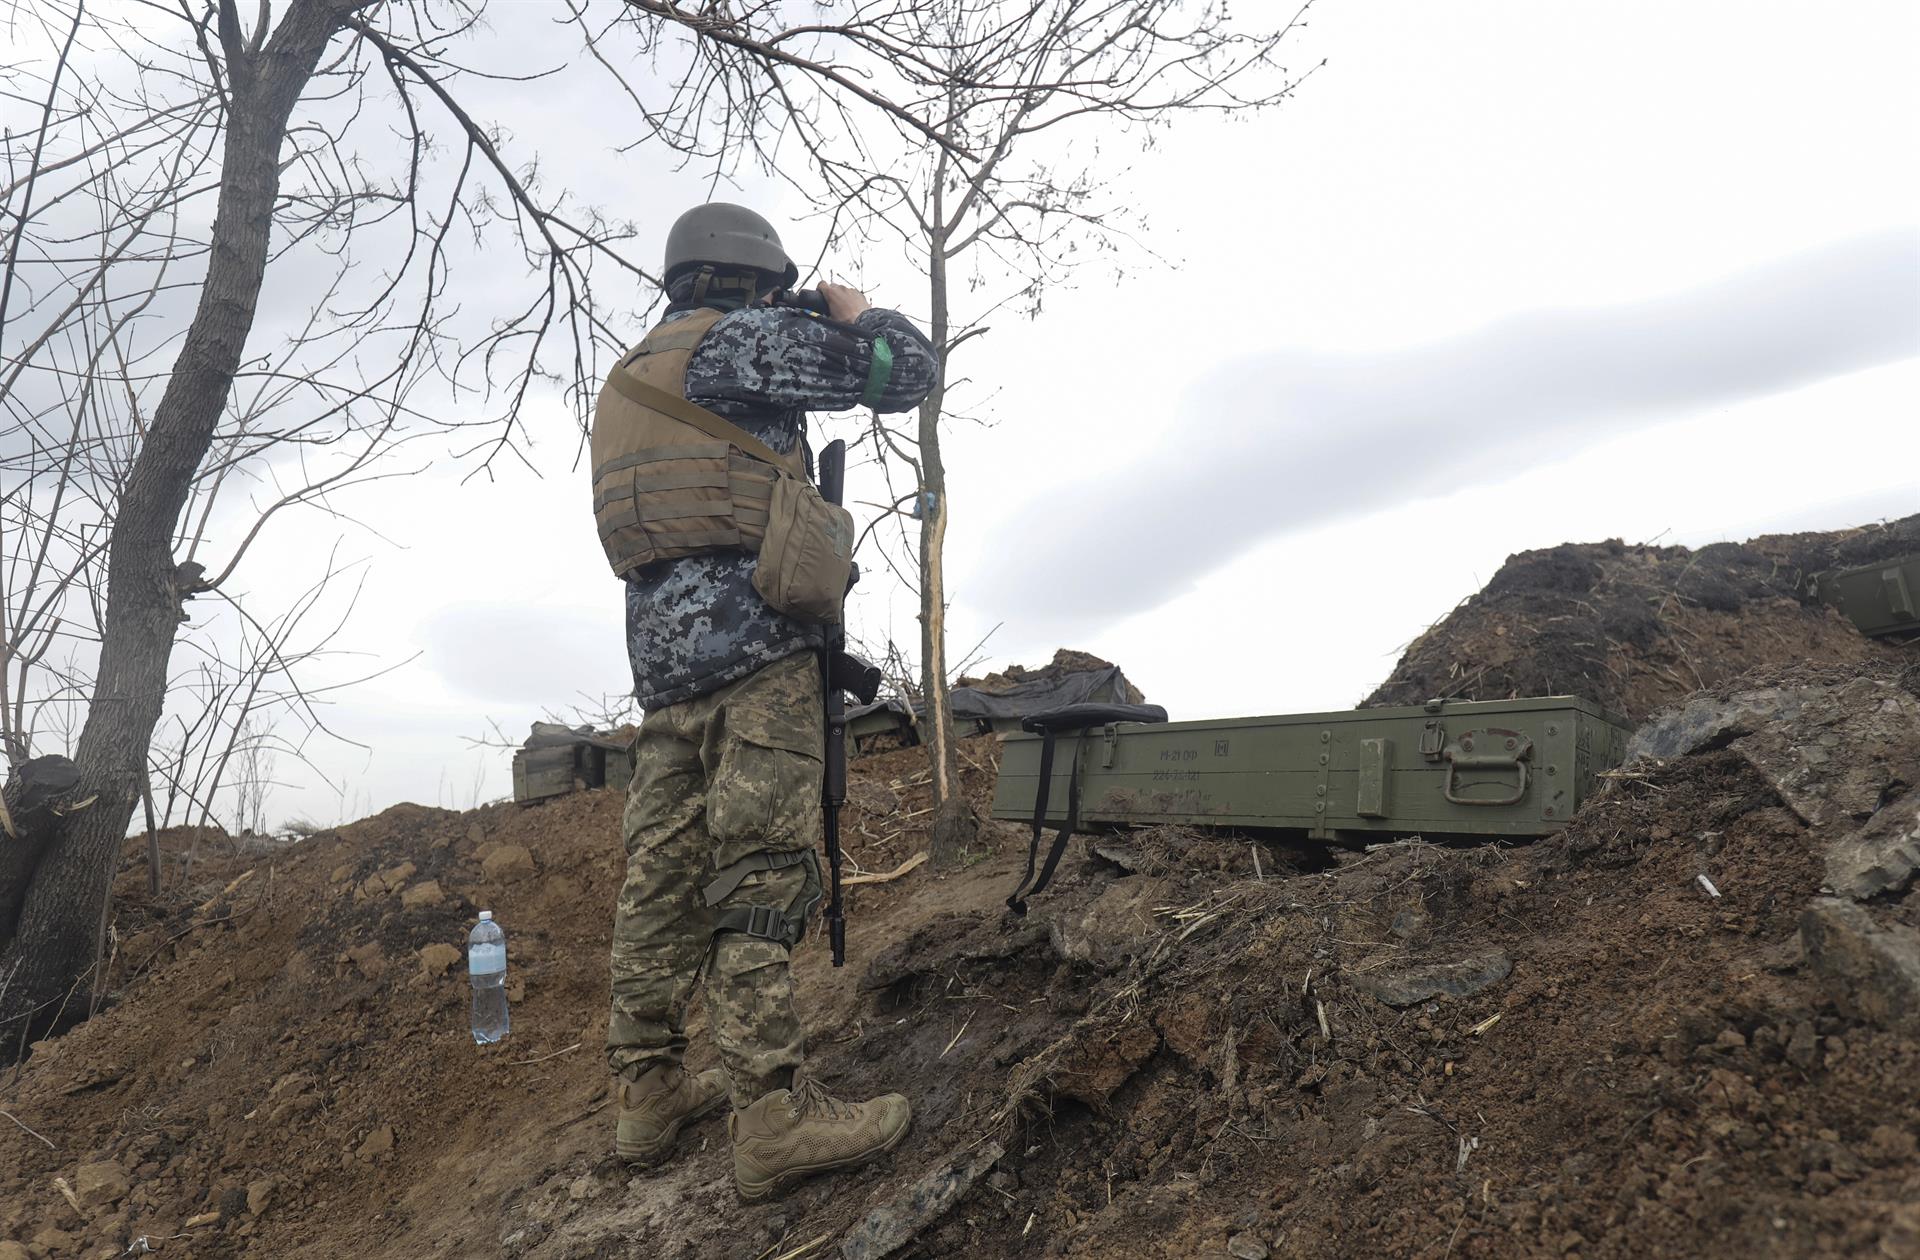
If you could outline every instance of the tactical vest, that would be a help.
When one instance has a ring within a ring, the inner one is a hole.
[[[616,576],[657,561],[734,548],[758,551],[765,536],[776,468],[741,451],[739,447],[643,402],[621,390],[623,373],[684,400],[686,369],[694,348],[725,312],[704,308],[655,328],[609,375],[598,396],[590,441],[593,476],[593,508],[603,548]],[[768,451],[791,476],[805,481],[804,458],[797,447],[785,455]]]

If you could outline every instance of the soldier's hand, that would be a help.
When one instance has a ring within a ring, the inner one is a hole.
[[[862,292],[849,286],[823,282],[817,287],[827,303],[829,317],[840,322],[850,322],[862,312],[870,309],[870,304]]]

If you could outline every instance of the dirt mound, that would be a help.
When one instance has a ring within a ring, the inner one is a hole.
[[[1052,682],[1072,675],[1101,672],[1116,668],[1113,664],[1091,654],[1061,647],[1047,665],[1037,668],[1028,668],[1015,664],[979,678],[963,677],[954,686],[958,688],[969,688],[989,694],[1003,694],[1025,684],[1041,681]],[[1141,704],[1145,697],[1128,682],[1125,696],[1119,703]]]
[[[1687,695],[1754,669],[1806,661],[1852,664],[1897,659],[1900,649],[1864,638],[1846,619],[1807,596],[1807,579],[1825,569],[1864,563],[1920,549],[1919,514],[1885,525],[1828,533],[1765,536],[1743,544],[1714,544],[1697,550],[1620,543],[1572,544],[1512,556],[1485,587],[1411,644],[1388,680],[1364,701],[1369,705],[1410,705],[1433,698],[1500,699],[1529,695],[1574,694],[1637,720]]]
[[[143,1235],[171,1256],[564,1257],[1198,1256],[1901,1257],[1920,1253],[1920,892],[1920,670],[1874,662],[1777,669],[1701,695],[1642,730],[1643,759],[1618,772],[1560,836],[1525,846],[1443,846],[1410,840],[1346,851],[1174,829],[1095,838],[1021,920],[1002,908],[1026,853],[1019,829],[990,823],[977,865],[850,888],[848,968],[833,970],[816,935],[796,952],[815,1073],[847,1096],[902,1087],[916,1105],[915,1132],[887,1164],[813,1183],[772,1205],[737,1204],[723,1123],[697,1125],[666,1169],[634,1176],[610,1157],[610,1102],[602,1059],[609,909],[621,873],[615,792],[457,814],[410,805],[267,854],[203,838],[194,880],[146,899],[140,847],[129,848],[108,1006],[0,1080],[0,1232],[36,1260],[139,1254]],[[925,846],[928,797],[920,749],[857,762],[845,827],[852,870],[888,872]],[[477,908],[494,909],[510,934],[514,1033],[495,1048],[471,1044],[458,945]],[[965,742],[962,771],[977,801],[991,789],[996,743]],[[696,1010],[694,1066],[714,1061]]]
[[[528,807],[502,804],[462,814],[407,804],[291,845],[245,845],[217,833],[164,835],[166,888],[149,897],[144,840],[129,845],[117,889],[107,1001],[98,1016],[36,1047],[24,1066],[1,1077],[0,1166],[0,1239],[24,1243],[33,1258],[125,1254],[140,1236],[168,1254],[405,1257],[500,1254],[500,1238],[555,1167],[594,1164],[610,1126],[603,1056],[610,912],[624,866],[619,843],[620,793],[589,790]],[[860,762],[844,818],[850,873],[890,870],[925,845],[930,794],[921,750]],[[498,1047],[476,1048],[466,1030],[465,933],[481,907],[494,910],[509,933],[513,1034]],[[857,947],[884,938],[870,916],[894,885],[849,889],[850,934]],[[994,764],[991,740],[962,746],[962,779],[977,801],[990,795]],[[803,945],[806,968],[825,972],[823,944]]]

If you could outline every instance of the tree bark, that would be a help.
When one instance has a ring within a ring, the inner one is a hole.
[[[0,947],[11,939],[31,875],[41,856],[57,838],[64,820],[62,809],[77,799],[72,792],[81,780],[77,766],[66,757],[57,755],[34,758],[21,764],[0,791],[5,810],[7,834],[0,834]]]
[[[147,749],[164,703],[170,654],[186,594],[176,577],[170,544],[192,483],[226,403],[257,311],[279,183],[278,159],[290,115],[325,49],[354,5],[347,0],[294,0],[263,47],[249,47],[233,0],[221,0],[219,18],[228,92],[221,183],[205,282],[169,379],[125,488],[110,536],[107,597],[95,691],[74,753],[81,775],[74,799],[95,798],[89,807],[71,816],[32,870],[23,893],[13,889],[21,907],[13,938],[0,951],[0,1047],[45,1034],[62,1012],[82,1016],[90,1003],[68,1000],[87,979],[99,955],[116,867],[145,778]]]
[[[939,428],[943,408],[949,316],[944,234],[932,235],[929,267],[931,339],[942,355],[933,387],[919,408],[918,444],[920,461],[921,563],[920,567],[923,689],[927,712],[927,737],[934,812],[929,852],[936,869],[953,869],[977,836],[977,820],[960,787],[954,743],[945,651],[943,546],[947,524],[948,502]]]

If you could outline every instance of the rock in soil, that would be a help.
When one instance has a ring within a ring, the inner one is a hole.
[[[73,1185],[75,1194],[83,1209],[95,1210],[117,1202],[126,1195],[130,1187],[129,1175],[119,1164],[111,1161],[100,1161],[81,1164],[76,1172]]]
[[[418,953],[424,974],[430,978],[435,978],[443,974],[462,958],[461,951],[456,947],[440,941],[423,947]]]
[[[1920,793],[1911,793],[1904,798],[1877,811],[1867,824],[1830,846],[1826,864],[1826,885],[1835,893],[1861,901],[1906,891],[1920,867]]]
[[[1236,1260],[1268,1260],[1270,1250],[1266,1243],[1251,1233],[1238,1233],[1228,1239],[1227,1253]]]
[[[535,872],[535,864],[531,853],[526,847],[516,844],[502,844],[491,851],[482,862],[483,875],[489,883],[514,883],[532,876]]]
[[[1388,1006],[1405,1007],[1439,996],[1461,998],[1473,996],[1507,978],[1513,969],[1511,959],[1501,950],[1487,950],[1452,963],[1433,963],[1383,968],[1358,975],[1356,982],[1361,989]]]
[[[900,1197],[872,1211],[846,1235],[839,1250],[843,1260],[882,1260],[910,1242],[969,1191],[982,1174],[1005,1155],[1004,1148],[995,1142],[973,1150],[954,1153],[912,1184]]]
[[[1830,981],[1830,996],[1840,1008],[1856,1018],[1887,1028],[1920,1035],[1920,931],[1896,922],[1879,922],[1868,908],[1836,899],[1815,900],[1801,918],[1800,927],[1808,961],[1815,972]]]

